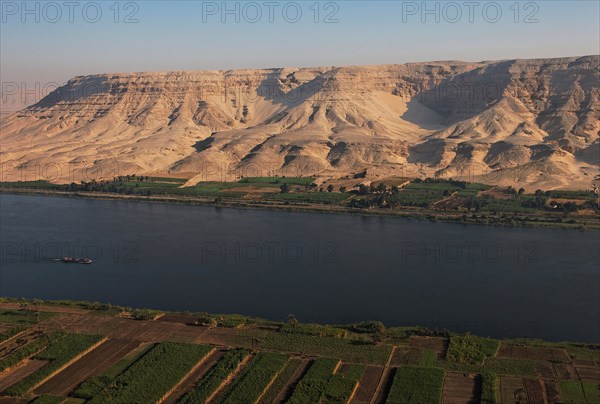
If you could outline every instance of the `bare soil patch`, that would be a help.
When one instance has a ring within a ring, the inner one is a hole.
[[[534,379],[524,379],[524,383],[527,393],[528,399],[530,403],[545,403],[544,392],[544,385],[542,381]]]
[[[514,403],[520,401],[521,404],[530,404],[529,400],[528,400],[523,379],[519,378],[511,377],[500,377],[500,385],[501,403]],[[532,404],[538,404],[536,403],[531,403]]]
[[[553,366],[555,375],[558,380],[570,381],[571,380],[579,380],[578,375],[574,366],[570,364],[558,363],[554,363]]]
[[[480,403],[481,389],[481,379],[477,375],[464,373],[447,372],[444,379],[442,401],[443,404],[476,404]]]
[[[587,381],[599,383],[600,381],[600,367],[578,366],[574,366],[579,376],[582,381]]]
[[[396,372],[398,368],[385,368],[383,374],[383,382],[381,390],[377,393],[375,398],[374,396],[374,403],[379,404],[383,404],[385,403],[391,389]]]
[[[417,348],[405,347],[397,347],[390,362],[391,366],[414,365],[418,365],[421,357],[422,349]]]
[[[539,361],[552,361],[566,363],[570,363],[571,361],[565,349],[559,348],[529,347],[517,345],[506,344],[502,343],[499,349],[496,356],[502,358],[525,359]]]
[[[355,395],[351,402],[355,404],[364,403],[369,403],[372,399],[384,369],[382,366],[373,366],[371,365],[366,367],[362,377]]]
[[[445,356],[448,347],[449,341],[447,338],[439,337],[414,336],[410,338],[410,346],[414,348],[426,349],[435,350],[438,354],[438,358],[443,359]]]
[[[555,381],[551,381],[545,380],[547,381],[544,381],[546,396],[548,403],[552,404],[554,403],[558,403],[561,401],[559,389],[558,385]]]

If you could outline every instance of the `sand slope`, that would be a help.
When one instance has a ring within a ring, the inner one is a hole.
[[[27,180],[44,178],[61,183],[135,173],[192,173],[194,182],[206,180],[235,180],[241,176],[292,175],[315,175],[320,178],[339,178],[365,172],[371,180],[391,176],[444,176],[534,188],[588,188],[598,174],[600,115],[599,56],[590,57],[470,63],[446,62],[378,66],[117,74],[77,77],[36,104],[2,119],[0,137],[3,180]]]

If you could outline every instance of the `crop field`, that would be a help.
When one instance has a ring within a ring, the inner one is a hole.
[[[215,349],[201,360],[194,370],[190,372],[172,392],[167,396],[163,402],[163,404],[173,404],[179,402],[183,397],[185,395],[195,387],[202,378],[206,375],[209,370],[213,368],[220,359],[225,355],[225,351],[217,349]]]
[[[44,321],[53,315],[52,313],[42,312],[36,313],[38,312],[32,311],[0,310],[0,323],[15,324],[19,325],[24,324],[34,324],[40,321]]]
[[[116,340],[107,340],[95,349],[85,355],[78,360],[62,372],[45,382],[34,390],[36,394],[47,394],[59,396],[66,395],[72,391],[81,383],[90,377],[97,376],[101,374],[113,365],[125,355],[137,347],[140,344],[134,341]]]
[[[433,367],[436,365],[437,353],[436,351],[428,349],[426,349],[422,351],[421,356],[419,362],[419,366],[424,367]]]
[[[195,387],[179,401],[184,404],[199,403],[203,403],[213,396],[234,371],[238,368],[245,358],[249,356],[249,351],[242,349],[237,349],[226,352],[211,369],[200,379]]]
[[[29,350],[27,357],[31,356],[31,358],[49,362],[36,372],[27,377],[10,387],[6,392],[12,395],[23,395],[35,387],[71,361],[78,355],[100,341],[101,337],[97,335],[85,335],[56,332],[48,335],[44,342],[45,348],[36,353],[37,350]],[[17,350],[16,354],[20,353]]]
[[[41,331],[33,329],[29,329],[29,330],[12,333],[13,335],[5,340],[0,346],[0,372],[13,364],[29,356],[25,351],[36,352],[46,346],[47,341],[44,337],[44,333]]]
[[[54,315],[46,317],[39,325],[21,324],[25,328],[0,343],[0,364],[4,369],[0,377],[0,402],[38,402],[143,403],[160,401],[164,403],[303,403],[459,403],[476,402],[567,403],[598,403],[600,364],[597,352],[600,347],[581,344],[531,342],[508,340],[501,341],[469,335],[450,335],[430,334],[423,328],[406,328],[402,333],[394,329],[389,335],[373,334],[363,325],[334,326],[296,325],[235,316],[216,316],[223,319],[213,328],[193,324],[198,315],[173,313],[156,320],[136,320],[118,317],[119,310],[69,312],[70,306],[62,312],[59,305],[48,306]],[[13,329],[16,323],[1,322],[3,331]],[[103,334],[92,334],[96,323]]]
[[[304,363],[303,359],[299,358],[290,358],[290,359],[265,392],[259,401],[260,404],[268,404],[277,401],[280,396],[285,394],[290,384],[298,380],[294,380],[294,375],[301,375]]]
[[[585,403],[600,403],[600,383],[586,382],[562,382],[560,385],[561,396],[566,404]]]
[[[261,398],[263,394],[288,362],[289,357],[285,355],[272,353],[258,353],[254,359],[248,364],[244,372],[238,376],[235,380],[229,387],[228,392],[219,398],[215,403],[232,403],[248,401],[254,402]]]
[[[443,382],[444,382],[444,370],[437,368],[428,368],[407,366],[405,367],[399,367],[396,371],[390,391],[386,403],[400,403],[404,404],[413,403],[417,404],[426,403],[439,403],[441,399]]]
[[[314,361],[304,376],[297,385],[288,403],[301,403],[318,402],[327,389],[328,384],[337,368],[340,364],[340,361],[336,359],[324,358],[320,358]]]
[[[163,342],[155,346],[124,372],[115,378],[115,382],[108,385],[88,402],[93,403],[100,403],[113,402],[118,403],[151,402],[160,400],[165,393],[175,386],[191,369],[201,359],[211,350],[209,346],[181,343]]]

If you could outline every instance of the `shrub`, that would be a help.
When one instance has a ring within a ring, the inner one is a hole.
[[[484,338],[467,334],[460,336],[452,336],[450,342],[446,357],[450,361],[468,364],[478,364],[482,363],[486,356],[493,356],[495,353],[499,346],[499,341],[494,339]]]

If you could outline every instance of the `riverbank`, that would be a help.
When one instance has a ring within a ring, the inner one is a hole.
[[[208,196],[204,197],[175,195],[166,196],[156,195],[126,195],[114,193],[102,192],[63,191],[43,189],[9,188],[0,188],[0,193],[15,194],[108,200],[119,200],[175,204],[195,205],[199,206],[253,210],[317,213],[386,217],[394,217],[435,222],[499,226],[563,229],[600,230],[600,217],[591,215],[583,217],[576,215],[565,217],[561,214],[511,215],[472,214],[445,212],[423,208],[405,207],[393,209],[373,207],[365,208],[357,208],[338,205],[311,203],[296,203],[246,199],[231,197],[220,197]]]
[[[262,403],[285,402],[408,402],[403,392],[407,390],[428,402],[510,402],[530,397],[550,402],[597,403],[600,371],[600,345],[520,339],[496,339],[417,327],[386,328],[381,322],[370,321],[346,325],[303,324],[290,314],[285,321],[271,321],[242,316],[138,310],[98,303],[67,301],[47,301],[0,298],[0,344],[6,353],[0,361],[3,382],[0,386],[0,400],[36,399],[42,402],[77,402],[81,399],[103,402],[108,397],[117,401],[134,395],[147,401],[186,402],[196,397],[211,397],[217,402],[236,397]]]

